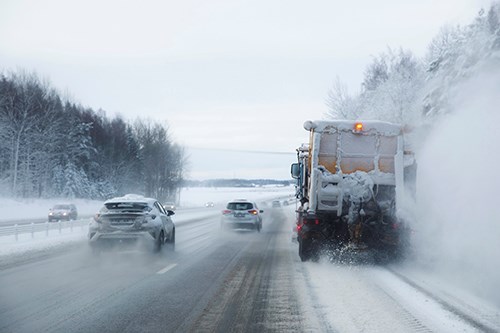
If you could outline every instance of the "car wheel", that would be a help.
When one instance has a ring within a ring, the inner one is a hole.
[[[160,252],[162,245],[164,241],[164,234],[162,230],[158,237],[155,241],[153,249],[153,252],[158,253],[156,252]]]
[[[170,237],[166,242],[167,247],[169,251],[175,251],[175,228],[174,228]]]

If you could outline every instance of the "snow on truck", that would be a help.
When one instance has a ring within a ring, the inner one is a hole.
[[[405,194],[414,190],[416,167],[414,156],[405,140],[403,128],[399,125],[380,121],[358,121],[339,120],[335,121],[306,121],[303,126],[310,134],[310,141],[297,149],[298,162],[291,165],[292,178],[297,179],[297,194],[300,204],[297,210],[297,238],[299,245],[299,255],[302,261],[317,260],[322,251],[333,250],[350,250],[357,251],[369,249],[384,254],[384,258],[397,256],[406,242],[409,234],[409,228],[406,222],[398,216]]]

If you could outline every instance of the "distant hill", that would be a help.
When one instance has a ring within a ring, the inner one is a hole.
[[[187,180],[184,182],[184,186],[191,187],[255,187],[272,185],[281,186],[288,186],[294,183],[293,180],[286,180],[264,179],[211,179],[202,181],[194,180]]]

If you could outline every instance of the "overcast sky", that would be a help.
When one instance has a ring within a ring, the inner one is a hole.
[[[0,0],[0,70],[7,71],[21,69],[33,70],[50,81],[57,90],[82,105],[105,110],[109,116],[120,114],[127,119],[147,117],[169,124],[173,140],[187,147],[191,159],[190,178],[201,179],[218,177],[265,178],[287,179],[295,148],[307,139],[307,132],[301,127],[305,120],[322,118],[327,109],[324,102],[328,91],[337,77],[346,84],[351,92],[358,92],[364,69],[373,57],[389,47],[410,49],[418,56],[423,56],[431,39],[443,25],[468,24],[482,7],[489,7],[490,0],[355,0],[351,1],[325,0],[307,1],[245,0],[143,0],[137,1],[115,0]],[[236,151],[292,152],[288,155],[241,153]]]

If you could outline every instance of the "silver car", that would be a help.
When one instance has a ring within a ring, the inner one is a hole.
[[[221,229],[248,229],[255,230],[260,232],[262,225],[262,218],[261,214],[264,211],[259,209],[256,204],[256,203],[241,199],[242,200],[234,200],[227,203],[226,208],[222,211],[221,224]]]
[[[136,195],[125,195],[127,196],[110,199],[103,203],[104,205],[91,222],[89,226],[89,243],[95,249],[100,249],[100,245],[116,243],[135,242],[141,240],[151,245],[153,251],[158,252],[165,243],[172,251],[175,247],[175,226],[170,217],[175,213],[170,210],[165,210],[163,206],[155,199]]]

